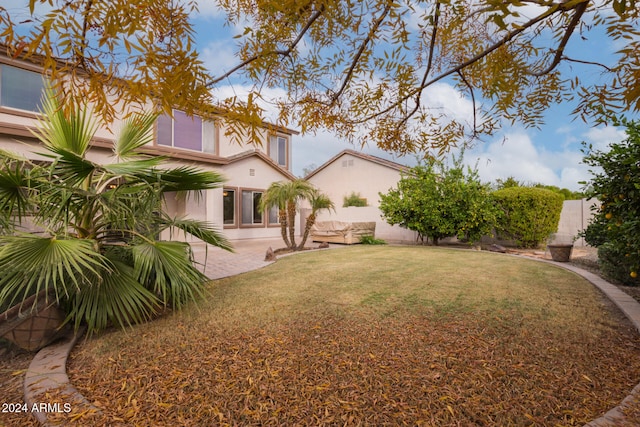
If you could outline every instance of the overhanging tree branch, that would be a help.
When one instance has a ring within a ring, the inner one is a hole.
[[[367,36],[360,45],[358,50],[354,56],[338,91],[332,95],[330,105],[334,105],[342,95],[346,89],[353,76],[355,69],[367,46],[371,41],[375,35],[378,29],[391,10],[391,4],[388,3],[381,14],[374,22]]]
[[[322,15],[325,10],[324,6],[321,6],[317,11],[312,14],[304,26],[298,34],[295,40],[291,43],[287,49],[281,50],[277,50],[256,55],[248,58],[219,77],[209,81],[206,85],[207,87],[211,87],[221,81],[226,79],[238,71],[261,58],[272,55],[276,55],[285,57],[289,56],[297,46],[304,36],[312,26]]]
[[[510,32],[497,42],[488,47],[484,50],[456,66],[425,82],[386,108],[366,117],[352,122],[352,124],[361,124],[386,114],[395,109],[401,103],[421,92],[428,87],[464,69],[477,62],[511,41],[528,29],[557,13],[565,12],[576,7],[576,5],[570,7],[564,4],[555,4],[546,11]]]
[[[431,72],[437,36],[438,30],[440,12],[441,2],[437,1],[434,9],[433,22],[433,26],[430,39],[430,45],[426,68],[423,74],[423,77],[421,83],[421,87],[425,84],[428,77]],[[400,124],[404,125],[411,117],[413,117],[420,108],[421,102],[422,91],[419,91],[415,97],[415,104],[411,112],[404,117]]]
[[[563,58],[563,54],[567,44],[573,33],[580,21],[588,6],[589,2],[588,0],[576,5],[575,12],[569,24],[557,49],[552,62],[547,68],[537,72],[530,72],[531,75],[538,77],[548,74],[556,68]]]

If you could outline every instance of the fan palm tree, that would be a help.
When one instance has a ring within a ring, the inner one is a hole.
[[[287,248],[293,250],[299,250],[295,240],[295,220],[299,202],[304,199],[309,199],[313,194],[315,190],[312,184],[303,179],[297,179],[292,181],[272,183],[262,196],[261,203],[261,210],[265,211],[274,206],[278,207],[279,211],[279,218],[282,236]]]
[[[335,205],[326,194],[321,193],[316,190],[308,199],[310,203],[311,207],[311,212],[306,221],[305,228],[302,240],[298,248],[300,250],[304,249],[304,246],[308,238],[311,229],[315,223],[318,213],[322,210],[326,209],[335,211]]]
[[[208,222],[169,216],[163,209],[164,195],[169,192],[198,192],[219,187],[224,179],[218,174],[186,166],[163,168],[165,158],[142,155],[139,150],[153,140],[154,114],[137,115],[126,121],[113,147],[114,163],[98,164],[86,158],[89,146],[97,127],[84,105],[65,115],[52,91],[48,89],[43,102],[43,115],[34,134],[43,145],[42,155],[49,161],[35,161],[3,151],[0,155],[0,306],[26,299],[30,295],[45,290],[50,291],[68,313],[68,319],[76,325],[87,324],[90,334],[113,324],[121,327],[148,320],[163,308],[177,309],[200,296],[207,279],[194,265],[190,244],[183,242],[158,240],[164,229],[179,229],[215,246],[231,250],[230,243]],[[36,231],[29,232],[24,226],[27,220]]]

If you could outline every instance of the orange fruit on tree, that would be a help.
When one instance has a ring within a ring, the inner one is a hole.
[[[636,278],[637,276],[637,272],[635,271],[631,271],[630,275],[632,278]]]

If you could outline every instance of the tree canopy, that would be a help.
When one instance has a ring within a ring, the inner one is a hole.
[[[468,167],[464,169],[461,156],[453,159],[453,165],[449,166],[443,162],[431,159],[410,169],[400,180],[395,188],[391,188],[386,194],[379,193],[380,199],[380,210],[385,221],[392,225],[397,225],[417,232],[422,241],[427,238],[437,245],[440,239],[455,236],[470,243],[478,242],[483,235],[489,234],[498,214],[498,210],[489,196],[490,189],[488,185],[481,183],[476,170]]]
[[[227,24],[245,29],[236,39],[238,64],[229,64],[226,74],[211,76],[198,56],[191,17],[197,12],[198,0],[151,1],[147,0],[28,0],[31,16],[28,20],[15,17],[15,9],[0,5],[0,36],[13,56],[39,57],[54,80],[66,76],[66,96],[91,99],[105,119],[117,112],[105,94],[109,91],[125,102],[153,99],[167,112],[172,106],[193,113],[221,106],[228,121],[262,127],[264,114],[257,102],[268,88],[283,88],[287,97],[278,101],[278,125],[299,126],[304,133],[326,128],[354,143],[374,142],[381,148],[401,153],[437,150],[496,131],[504,120],[531,126],[541,125],[546,108],[565,99],[575,101],[574,115],[593,122],[606,120],[616,113],[640,111],[640,44],[639,13],[635,0],[514,0],[508,1],[486,0],[407,0],[401,3],[388,0],[216,0],[219,7],[227,13]],[[428,95],[428,90],[445,81],[474,103],[471,120],[445,113]],[[597,34],[605,34],[619,48],[612,63],[598,63],[592,59],[573,55],[572,43]],[[209,90],[236,77],[245,78],[254,86],[247,100],[213,98]],[[596,84],[583,77],[599,74]]]

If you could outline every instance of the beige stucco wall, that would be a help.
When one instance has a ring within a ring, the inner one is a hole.
[[[576,237],[578,233],[586,228],[589,224],[594,213],[591,208],[592,206],[599,207],[601,203],[597,200],[593,199],[591,200],[583,199],[581,200],[568,200],[564,201],[559,223],[558,228],[558,234],[572,237]],[[574,245],[579,246],[585,246],[586,244],[583,238],[575,240]]]
[[[287,181],[290,179],[275,168],[270,166],[257,156],[253,156],[235,162],[231,164],[223,166],[222,173],[227,178],[224,187],[238,190],[238,197],[242,189],[260,190],[265,191],[272,182]],[[275,224],[272,226],[247,227],[239,226],[232,228],[224,227],[224,234],[231,240],[243,239],[280,237],[280,230],[279,225]],[[222,193],[220,189],[219,202],[212,206],[215,212],[214,216],[216,224],[223,224],[223,218]],[[236,214],[240,214],[239,209]]]
[[[369,205],[378,207],[379,203],[379,197],[378,192],[387,192],[390,188],[395,186],[400,177],[400,171],[374,163],[347,153],[341,156],[308,180],[327,194],[336,205],[342,206],[344,197],[349,195],[353,192],[359,193],[362,198],[366,198]]]

